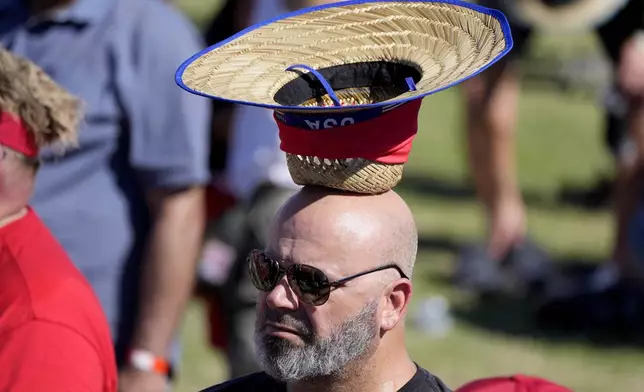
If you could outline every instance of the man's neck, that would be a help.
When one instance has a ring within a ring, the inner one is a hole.
[[[346,369],[341,376],[296,382],[288,385],[288,392],[385,392],[395,392],[402,388],[415,374],[417,370],[415,363],[411,360],[405,351],[400,353],[391,353],[387,356],[381,353],[369,359],[368,363],[361,363]]]

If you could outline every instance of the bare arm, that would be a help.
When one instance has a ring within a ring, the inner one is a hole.
[[[154,223],[147,249],[140,302],[140,317],[133,343],[134,347],[148,350],[160,357],[165,357],[179,325],[184,309],[193,289],[196,265],[201,249],[205,220],[205,211],[204,190],[200,186],[174,193],[166,191],[150,191],[149,202],[154,219]]]

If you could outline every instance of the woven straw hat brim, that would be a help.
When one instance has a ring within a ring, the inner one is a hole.
[[[607,21],[627,4],[629,0],[579,0],[569,5],[564,5],[556,7],[549,7],[539,0],[513,0],[507,2],[508,11],[521,23],[535,28],[540,30],[553,31],[578,31],[591,29]]]
[[[342,106],[341,110],[361,109],[407,102],[448,88],[481,72],[507,53],[512,47],[512,39],[507,20],[501,12],[458,0],[393,1],[389,0],[353,0],[314,7],[287,14],[252,27],[195,55],[182,64],[176,75],[177,84],[191,93],[236,103],[282,110],[304,110],[298,105],[287,105],[276,102],[275,95],[282,86],[299,77],[298,73],[285,71],[287,67],[297,64],[304,64],[316,69],[361,62],[382,61],[408,64],[418,69],[422,75],[416,83],[416,90],[406,92],[382,102]],[[327,107],[306,107],[307,111],[334,110]]]

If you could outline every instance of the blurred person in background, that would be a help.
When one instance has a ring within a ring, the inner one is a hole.
[[[80,102],[56,84],[37,66],[0,48],[0,368],[0,392],[60,391],[116,392],[117,374],[109,327],[99,302],[87,281],[80,273],[28,203],[39,166],[38,151],[45,146],[55,145],[59,151],[72,147],[77,142],[77,127],[80,115]]]
[[[597,32],[607,54],[614,66],[614,81],[616,88],[623,96],[627,122],[623,125],[636,148],[619,150],[615,206],[616,224],[616,241],[610,264],[617,266],[626,276],[631,275],[634,265],[627,246],[627,227],[641,193],[641,172],[644,156],[644,56],[641,30],[644,26],[644,2],[640,0],[616,0],[601,2],[594,0],[528,0],[513,2],[494,0],[479,0],[479,4],[498,9],[507,14],[512,26],[514,47],[511,53],[484,73],[463,84],[467,106],[467,131],[470,168],[478,194],[487,218],[487,241],[485,246],[468,249],[461,254],[457,262],[455,277],[458,284],[465,288],[482,291],[494,290],[503,285],[502,273],[509,271],[527,284],[547,279],[551,272],[543,252],[528,240],[525,208],[517,181],[515,154],[516,121],[520,82],[518,61],[525,52],[536,22],[531,21],[530,9],[541,9],[540,14],[556,15],[561,10],[579,5],[588,9],[602,10],[595,23]],[[559,27],[581,23],[585,13],[568,11],[564,19],[559,20]],[[607,282],[606,273],[601,271],[601,282]]]
[[[56,81],[85,102],[86,114],[79,140],[79,148],[62,157],[46,147],[39,156],[46,163],[37,178],[33,206],[92,286],[100,301],[110,324],[119,370],[119,391],[167,391],[173,365],[178,359],[177,333],[184,309],[193,289],[196,262],[202,245],[204,220],[204,185],[210,180],[207,166],[209,110],[208,100],[185,93],[172,82],[176,69],[187,56],[203,48],[197,31],[187,19],[166,2],[157,0],[8,0],[0,3],[0,41],[13,52],[26,57],[42,67]]]

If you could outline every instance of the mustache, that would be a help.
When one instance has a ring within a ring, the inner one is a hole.
[[[312,329],[309,323],[307,317],[303,315],[299,317],[291,313],[282,313],[274,309],[265,309],[263,313],[264,322],[270,322],[283,325],[292,329],[303,335],[308,336],[312,335]]]

